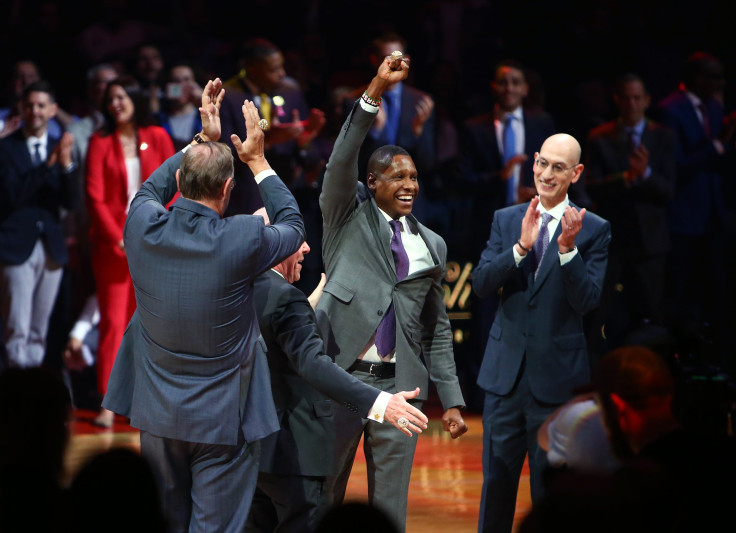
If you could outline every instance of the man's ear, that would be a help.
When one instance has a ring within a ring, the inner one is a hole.
[[[180,169],[177,169],[176,172],[175,176],[177,185],[177,191],[180,192],[181,192],[180,185],[179,186],[180,178]]]
[[[369,173],[366,179],[366,184],[373,193],[376,189],[376,182],[377,178],[373,173]]]
[[[234,188],[234,184],[233,177],[229,177],[226,181],[221,192],[221,195],[223,198],[227,196],[230,191]]]

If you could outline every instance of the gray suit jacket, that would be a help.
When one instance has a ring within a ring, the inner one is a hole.
[[[465,405],[455,371],[450,324],[446,312],[441,284],[446,264],[446,245],[442,238],[416,221],[413,216],[407,217],[413,231],[418,231],[426,244],[435,263],[433,267],[416,272],[397,283],[394,260],[390,248],[390,227],[380,212],[373,198],[361,202],[356,196],[358,185],[358,157],[359,149],[376,115],[364,111],[357,102],[343,126],[327,166],[320,201],[324,224],[323,253],[327,282],[317,310],[326,316],[330,331],[326,333],[336,346],[328,345],[328,353],[335,354],[337,363],[345,369],[351,365],[369,341],[389,306],[393,300],[397,320],[396,390],[421,389],[420,399],[427,399],[428,375],[435,384],[444,409]]]
[[[532,251],[516,266],[512,248],[520,237],[522,220],[529,202],[495,211],[489,243],[472,274],[472,286],[478,296],[483,297],[501,291],[499,308],[492,326],[478,378],[478,386],[497,395],[507,395],[515,384],[524,360],[532,394],[538,401],[554,404],[564,403],[571,398],[573,389],[590,381],[590,367],[583,327],[583,316],[598,305],[607,265],[608,247],[611,237],[610,224],[591,212],[586,212],[581,229],[575,241],[578,252],[570,262],[561,267],[557,239],[561,232],[559,224],[543,257],[536,280],[534,276],[534,260]]]
[[[272,226],[265,226],[261,217],[242,215],[222,219],[209,207],[180,197],[169,212],[163,207],[176,193],[175,173],[180,163],[181,152],[166,161],[142,186],[131,205],[124,232],[127,257],[136,295],[137,311],[126,332],[113,369],[103,407],[129,417],[133,426],[160,437],[210,444],[236,445],[241,430],[247,441],[257,440],[278,429],[264,353],[256,350],[259,334],[252,298],[252,284],[256,276],[295,252],[304,240],[304,226],[294,198],[275,174],[264,179],[259,186]]]

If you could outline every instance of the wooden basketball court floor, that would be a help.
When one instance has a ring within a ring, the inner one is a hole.
[[[427,411],[430,420],[429,429],[419,436],[410,487],[407,524],[407,533],[470,533],[476,531],[482,478],[482,428],[480,415],[468,414],[464,417],[470,429],[463,437],[453,440],[441,429],[440,412]],[[123,418],[117,416],[115,426],[109,430],[96,427],[90,424],[96,413],[89,411],[77,410],[72,427],[72,438],[67,454],[67,477],[71,477],[90,456],[115,446],[121,446],[139,450],[139,433],[129,426]],[[365,459],[359,450],[347,489],[346,500],[366,501],[366,480]],[[528,469],[526,464],[522,474],[517,502],[514,530],[531,508]]]

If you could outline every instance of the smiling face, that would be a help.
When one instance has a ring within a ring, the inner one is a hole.
[[[583,165],[579,164],[581,152],[579,144],[572,136],[565,134],[558,134],[550,137],[544,142],[541,149],[535,156],[535,161],[533,169],[536,188],[543,206],[548,210],[554,207],[564,200],[571,183],[577,182],[583,169]]]
[[[367,180],[368,188],[373,192],[377,206],[393,219],[397,219],[410,214],[415,200],[419,191],[419,186],[417,178],[417,170],[410,156],[396,154],[388,168],[378,174],[370,173]]]
[[[508,66],[502,66],[497,69],[495,78],[491,85],[494,94],[497,102],[501,110],[505,112],[510,112],[522,105],[523,98],[527,96],[528,92],[528,86],[525,80],[524,73],[519,69]]]
[[[110,114],[114,119],[117,126],[124,125],[133,122],[135,108],[133,102],[121,85],[114,85],[110,87],[108,97],[107,108]]]
[[[300,279],[300,275],[302,268],[302,263],[304,259],[304,256],[310,252],[310,247],[305,241],[295,253],[290,256],[274,268],[281,273],[288,282],[293,284]]]
[[[39,91],[32,91],[25,99],[23,103],[23,108],[24,130],[33,136],[40,137],[46,130],[48,122],[56,113],[57,109],[57,105],[48,93]]]

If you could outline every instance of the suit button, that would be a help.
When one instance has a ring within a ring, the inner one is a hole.
[[[40,221],[40,220],[35,223],[36,227],[39,232],[43,232],[44,230],[44,225],[43,221]]]
[[[382,310],[378,310],[377,313],[378,316],[382,316],[383,315],[383,311]]]

